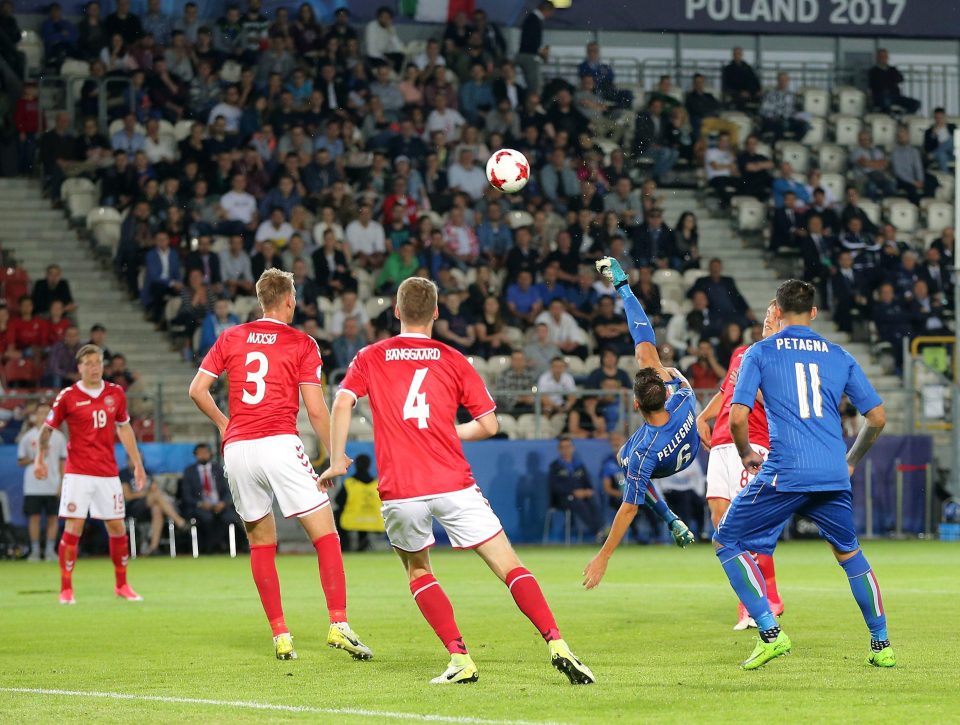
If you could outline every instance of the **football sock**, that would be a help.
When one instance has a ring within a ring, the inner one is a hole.
[[[766,587],[768,599],[771,603],[782,604],[777,588],[775,576],[775,567],[772,555],[762,554],[753,554],[758,567],[763,576]]]
[[[410,590],[423,616],[446,648],[452,654],[466,654],[467,650],[454,617],[453,607],[439,583],[432,574],[425,574],[410,582]]]
[[[840,563],[848,577],[852,592],[872,636],[872,641],[889,644],[886,623],[886,619],[879,585],[871,568],[862,551],[858,551],[854,556]]]
[[[35,540],[30,540],[30,553],[34,555],[39,556],[41,551],[40,544],[40,540],[39,539]]]
[[[275,563],[277,545],[250,545],[250,559],[252,574],[266,615],[272,631],[273,636],[289,632],[284,620],[281,601],[279,580]]]
[[[779,635],[781,630],[779,626],[774,626],[772,628],[760,631],[760,637],[765,643],[769,643],[775,641]]]
[[[772,615],[766,595],[766,588],[762,574],[749,553],[721,547],[715,552],[735,592],[754,620],[760,632],[770,631],[778,628],[776,620]]]
[[[533,624],[547,642],[560,638],[555,619],[536,579],[533,574],[523,567],[518,567],[507,573],[505,582],[519,609]]]
[[[622,282],[616,289],[624,304],[624,311],[626,315],[631,335],[636,346],[644,342],[656,345],[656,339],[653,327],[640,302],[636,297],[627,282]]]
[[[64,529],[59,548],[59,563],[61,575],[61,590],[72,589],[72,574],[77,557],[78,545],[80,537],[65,530]]]
[[[313,542],[317,554],[321,584],[323,589],[329,614],[329,623],[346,622],[346,602],[347,598],[345,577],[340,540],[337,532],[320,537]]]
[[[650,508],[668,525],[678,518],[668,507],[656,485],[651,479],[646,485],[644,498],[646,505]]]
[[[115,579],[116,587],[121,587],[127,584],[127,579],[126,575],[129,552],[128,541],[125,533],[117,536],[109,536],[109,547],[110,557],[114,565]]]

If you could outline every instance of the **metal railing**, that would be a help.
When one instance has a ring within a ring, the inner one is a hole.
[[[75,125],[77,108],[85,82],[92,80],[98,84],[97,120],[101,133],[107,133],[110,117],[135,111],[133,94],[128,92],[133,87],[130,78],[119,76],[106,76],[98,79],[92,76],[62,75],[41,75],[38,82],[38,95],[41,113],[41,118],[53,121],[52,114],[61,111],[66,111]]]

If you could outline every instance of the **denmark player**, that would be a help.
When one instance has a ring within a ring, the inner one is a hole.
[[[88,514],[93,518],[103,520],[109,536],[109,550],[115,573],[115,595],[129,601],[143,601],[127,582],[128,544],[124,524],[125,506],[114,449],[116,437],[122,443],[134,472],[135,486],[139,489],[145,485],[146,477],[127,410],[126,395],[121,387],[103,380],[103,353],[99,347],[87,343],[76,354],[81,381],[62,390],[55,400],[39,437],[34,463],[34,476],[41,481],[48,476],[47,453],[52,433],[66,423],[69,437],[58,515],[66,520],[59,548],[59,560],[61,575],[60,604],[75,605],[72,580],[80,539]]]
[[[370,659],[372,654],[351,629],[346,618],[346,585],[341,548],[327,494],[318,487],[319,480],[298,436],[297,421],[301,396],[319,441],[329,442],[330,419],[321,387],[322,360],[316,343],[311,337],[289,326],[297,307],[292,274],[269,268],[259,278],[255,288],[264,318],[225,330],[205,357],[188,391],[192,400],[218,427],[222,435],[225,469],[236,509],[244,523],[250,545],[251,570],[273,635],[277,659],[297,659],[283,613],[276,564],[277,537],[272,505],[275,496],[285,518],[297,517],[315,547],[330,623],[326,644],[349,652],[356,659]],[[229,378],[229,418],[219,409],[209,390],[224,372]]]
[[[411,592],[424,617],[452,656],[447,668],[432,684],[475,682],[480,675],[462,639],[450,601],[432,573],[428,550],[436,542],[432,533],[434,517],[445,529],[455,549],[474,549],[507,586],[516,603],[548,643],[552,664],[575,684],[594,683],[593,673],[575,657],[560,635],[552,613],[533,574],[522,566],[497,518],[478,487],[462,451],[461,441],[478,441],[491,437],[498,429],[494,402],[480,377],[460,352],[430,338],[434,321],[438,318],[436,284],[421,278],[409,278],[399,286],[395,313],[401,323],[401,335],[370,345],[359,352],[350,366],[333,405],[331,465],[321,476],[326,485],[347,472],[350,464],[345,448],[352,408],[360,397],[368,396],[372,412],[375,451],[386,531],[407,572]],[[462,404],[475,419],[458,426],[455,415]]]
[[[716,529],[731,503],[755,476],[744,469],[729,429],[729,414],[740,365],[749,346],[743,345],[733,352],[727,373],[718,392],[698,416],[697,423],[702,441],[710,447],[707,474],[707,501],[713,525]],[[767,421],[762,400],[758,400],[748,417],[750,446],[766,460],[770,446]],[[754,554],[757,565],[764,577],[773,614],[780,617],[784,608],[777,589],[773,556],[764,554]],[[738,622],[733,629],[738,631],[756,626],[743,604],[738,603]],[[768,307],[763,325],[762,339],[774,333],[775,299]],[[709,421],[716,419],[711,435]]]

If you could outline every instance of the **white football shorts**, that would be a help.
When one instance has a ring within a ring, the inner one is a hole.
[[[477,485],[463,490],[430,498],[389,501],[384,502],[382,508],[386,532],[392,546],[407,552],[417,552],[434,545],[433,518],[437,520],[448,534],[453,548],[458,549],[476,548],[498,535],[504,528]]]
[[[224,449],[225,470],[236,510],[245,522],[259,521],[270,512],[275,496],[284,518],[304,516],[329,504],[328,494],[317,489],[318,478],[301,441],[297,435],[286,434],[256,439],[231,442]]]
[[[725,444],[711,448],[708,459],[706,500],[715,499],[720,499],[732,502],[736,497],[753,479],[754,475],[747,472],[743,466],[735,444]],[[767,448],[751,443],[751,447],[765,459],[769,453]]]
[[[88,515],[94,519],[109,520],[125,518],[125,504],[121,484],[119,477],[101,477],[70,473],[64,473],[59,508],[59,516],[63,518],[71,518],[86,519]]]

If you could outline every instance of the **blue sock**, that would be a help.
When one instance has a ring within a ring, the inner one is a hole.
[[[736,551],[723,546],[716,550],[716,554],[735,592],[750,614],[761,632],[777,628],[778,624],[771,611],[767,598],[764,578],[750,554],[745,551]]]
[[[640,302],[636,297],[628,284],[624,283],[615,290],[624,302],[624,310],[627,318],[629,330],[636,346],[644,342],[656,345],[656,340],[653,327]]]
[[[848,577],[849,583],[854,597],[861,611],[873,639],[879,641],[884,641],[888,639],[885,613],[879,586],[870,566],[861,550],[854,556],[840,564]]]
[[[650,508],[669,526],[672,522],[678,518],[668,507],[656,486],[651,479],[646,485],[644,498],[646,505]]]

